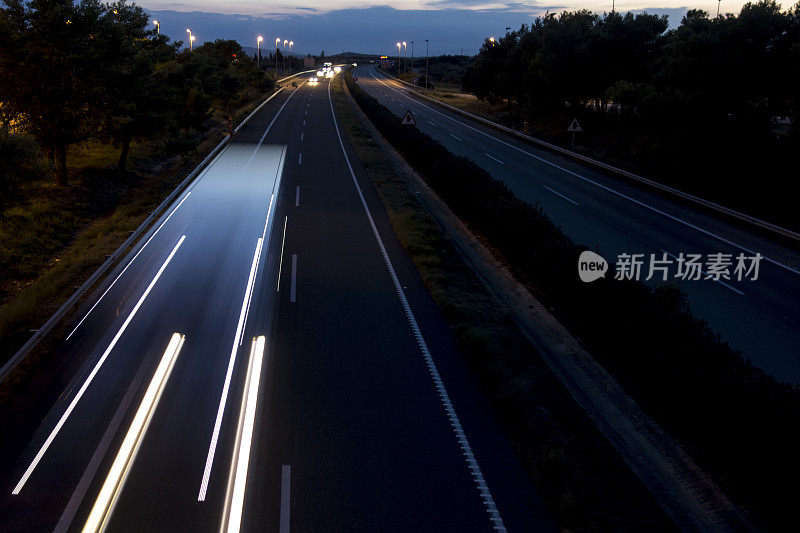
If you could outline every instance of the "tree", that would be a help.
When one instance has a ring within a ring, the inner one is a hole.
[[[93,38],[101,27],[106,8],[96,0],[84,0],[77,4],[71,0],[52,1],[42,0],[8,0],[0,12],[6,37],[0,45],[4,72],[13,72],[13,82],[4,87],[4,98],[10,112],[22,118],[26,127],[42,146],[54,155],[56,166],[56,183],[63,186],[67,184],[67,150],[69,146],[85,140],[97,132],[102,122],[98,109],[103,97],[102,87],[96,84],[96,73],[104,71],[103,54],[100,43]]]
[[[156,36],[154,31],[149,29],[149,16],[139,7],[128,4],[123,0],[110,5],[105,19],[102,33],[98,37],[104,41],[103,51],[110,56],[108,63],[110,67],[103,75],[106,88],[106,96],[104,104],[106,134],[121,147],[118,166],[121,173],[126,173],[127,160],[131,143],[134,139],[150,137],[155,133],[165,130],[178,104],[177,94],[166,82],[166,77],[157,71],[158,65],[172,59],[177,52],[177,44],[169,45],[165,37]]]

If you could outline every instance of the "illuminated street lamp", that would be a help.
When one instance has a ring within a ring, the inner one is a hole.
[[[294,43],[292,42],[294,41],[289,41],[289,67],[291,70],[291,64],[292,66],[291,59],[291,54],[292,54],[291,50]]]
[[[492,46],[494,46],[496,41],[494,37],[490,37],[489,40],[492,44]]]
[[[192,34],[191,30],[187,28],[186,31],[189,36],[190,46],[190,51],[194,50],[193,49],[194,36]]]
[[[257,64],[260,69],[260,45],[262,41],[263,43],[263,36],[259,35],[257,38],[257,48],[258,52],[257,57]]]
[[[280,42],[280,38],[276,36],[276,48],[275,61],[276,65],[275,72],[276,82],[278,78],[278,46]]]
[[[400,76],[401,53],[401,46],[402,46],[400,42],[397,42],[396,44],[398,48],[398,76]]]
[[[404,74],[407,70],[407,44],[404,40],[402,43],[404,50],[404,61],[405,59],[404,66]]]
[[[160,24],[157,20],[153,20],[153,24],[156,25],[157,29],[158,35],[160,35]]]

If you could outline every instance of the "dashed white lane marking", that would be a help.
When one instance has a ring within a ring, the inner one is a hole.
[[[573,200],[553,189],[545,185],[541,186],[548,190],[554,194],[571,203],[577,206],[581,204],[578,203]]]
[[[502,161],[488,154],[485,154],[486,156],[495,161],[503,165],[505,165],[506,164]]]
[[[429,120],[427,120],[428,123],[434,126],[438,125],[437,124]]]
[[[302,125],[305,127],[307,123],[307,122],[308,121],[304,120]]]
[[[302,153],[299,153],[298,164],[301,165],[302,163]]]
[[[476,484],[495,531],[502,532],[507,531],[466,436],[462,426],[443,383],[440,375],[409,304],[370,212],[343,144],[342,137],[337,124],[329,84],[328,93],[330,107],[334,124],[342,151],[358,195],[396,291],[408,321],[427,366],[433,382],[465,458],[469,469]]]
[[[462,141],[462,139],[455,135],[451,133],[452,134],[448,134],[452,137],[458,141]]]
[[[300,192],[300,186],[298,186],[296,187],[296,191],[295,206],[298,207],[299,207]]]
[[[290,533],[290,505],[291,479],[291,469],[290,465],[282,465],[281,480],[281,492],[280,507],[279,530],[280,533]]]
[[[301,133],[300,139],[301,143],[304,139],[304,135],[305,134]]]

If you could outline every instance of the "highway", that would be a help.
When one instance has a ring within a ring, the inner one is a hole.
[[[315,85],[290,86],[261,109],[148,232],[71,321],[70,331],[24,393],[9,404],[15,416],[3,418],[0,528],[4,531],[78,530],[143,531],[376,531],[453,531],[554,530],[552,523],[458,351],[449,328],[425,289],[411,261],[394,237],[383,209],[337,126],[327,81]]]
[[[620,254],[655,254],[659,259],[666,253],[672,260],[681,253],[753,255],[757,252],[763,256],[758,279],[681,281],[677,284],[687,295],[692,311],[757,366],[782,381],[800,384],[800,268],[800,251],[768,237],[642,188],[615,176],[583,166],[499,132],[434,104],[411,96],[407,87],[370,66],[360,66],[353,71],[361,87],[401,118],[410,109],[416,120],[418,128],[443,144],[453,153],[470,158],[496,178],[502,181],[521,199],[538,206],[576,242],[598,252],[611,263]]]

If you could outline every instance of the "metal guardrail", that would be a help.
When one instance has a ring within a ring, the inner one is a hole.
[[[287,80],[301,75],[310,73],[318,71],[315,69],[313,70],[309,70],[296,73],[277,80],[276,83],[281,83]]]
[[[513,135],[526,141],[585,163],[622,176],[631,180],[692,203],[777,234],[795,241],[800,241],[800,233],[729,208],[639,175],[555,145],[494,122],[438,100],[417,91],[418,87],[381,71],[385,75],[412,88],[411,93],[415,96],[431,102],[486,125],[494,129]]]
[[[36,346],[94,285],[141,237],[150,227],[153,221],[157,219],[175,199],[188,186],[231,139],[231,135],[227,135],[195,168],[155,209],[142,223],[103,263],[60,307],[0,369],[0,384],[8,377]],[[265,105],[279,94],[283,89],[279,89],[267,98],[234,129],[234,135],[243,126]]]

